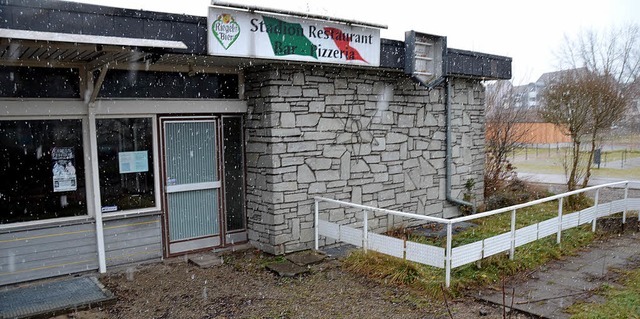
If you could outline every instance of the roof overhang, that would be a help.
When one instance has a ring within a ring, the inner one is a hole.
[[[9,29],[0,29],[0,65],[9,66],[68,68],[80,68],[90,71],[101,69],[106,65],[110,69],[134,69],[152,71],[236,73],[238,69],[238,63],[232,59],[189,54],[170,53],[175,50],[188,49],[183,41],[162,40],[135,38],[64,33]]]
[[[134,38],[106,36],[78,34],[63,33],[8,29],[0,29],[0,38],[8,38],[26,40],[73,43],[93,44],[132,47],[163,48],[176,49],[187,49],[187,47],[182,41],[161,40]]]

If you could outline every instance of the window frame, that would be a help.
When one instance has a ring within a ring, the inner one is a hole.
[[[91,220],[95,217],[95,213],[94,208],[89,199],[93,196],[91,185],[92,180],[91,173],[91,166],[90,155],[89,131],[89,125],[87,116],[83,115],[61,115],[53,118],[42,114],[38,114],[31,116],[4,116],[0,118],[0,121],[36,121],[59,120],[81,120],[82,134],[81,134],[83,149],[82,159],[84,167],[85,191],[86,206],[87,206],[85,214],[77,216],[69,216],[37,220],[8,223],[6,224],[0,224],[0,231],[34,227],[35,226],[54,226],[60,224],[67,224],[75,222],[81,222]],[[24,112],[28,112],[30,108],[26,108]]]
[[[199,115],[203,114],[232,115],[246,114],[248,109],[242,88],[244,82],[243,73],[239,72],[240,99],[213,99],[209,100],[179,99],[137,99],[123,98],[99,99],[94,107],[95,118],[149,117],[153,118],[153,156],[157,159],[154,168],[157,172],[154,183],[160,200],[154,208],[150,208],[143,211],[137,210],[114,212],[104,214],[100,212],[103,221],[162,214],[162,195],[164,191],[161,187],[160,153],[158,121],[159,117],[175,114],[178,108],[181,114],[192,114]],[[64,217],[42,220],[0,224],[0,233],[70,225],[83,224],[95,222],[96,216],[94,198],[94,183],[99,183],[98,176],[93,176],[93,164],[91,160],[91,137],[89,132],[90,108],[83,100],[64,98],[0,98],[0,106],[4,113],[0,116],[0,120],[36,120],[59,119],[82,119],[82,125],[85,173],[87,204],[87,214],[80,216]]]
[[[134,215],[138,215],[148,213],[156,213],[161,211],[162,207],[162,200],[161,195],[162,191],[160,184],[160,175],[158,139],[157,115],[151,114],[147,114],[125,115],[121,114],[115,115],[100,115],[96,114],[95,120],[131,118],[148,118],[151,120],[152,138],[152,144],[153,166],[149,168],[154,170],[154,183],[153,181],[155,205],[154,207],[120,210],[112,212],[101,212],[103,219],[107,220]],[[95,180],[98,190],[100,190],[100,177],[98,173]],[[102,201],[102,197],[100,193],[100,198]]]

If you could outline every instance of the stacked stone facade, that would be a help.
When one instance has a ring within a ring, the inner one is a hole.
[[[459,215],[458,208],[446,202],[446,128],[445,91],[442,87],[430,91],[417,85],[401,72],[384,72],[372,69],[353,69],[329,66],[275,65],[245,70],[245,93],[249,109],[246,120],[247,207],[249,238],[254,246],[269,253],[280,254],[314,247],[314,197],[319,196],[388,209],[420,214],[448,217]],[[453,141],[452,196],[461,200],[466,192],[473,201],[482,202],[484,155],[484,88],[477,80],[455,79],[451,96]],[[362,213],[351,209],[338,209],[325,203],[322,212],[322,218],[341,223],[354,223]],[[369,220],[371,230],[383,230],[392,227],[395,222],[384,214],[377,214]],[[468,180],[476,182],[470,193],[464,188]]]

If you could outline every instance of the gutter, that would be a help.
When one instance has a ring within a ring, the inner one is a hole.
[[[445,77],[445,93],[446,97],[445,101],[446,119],[446,190],[446,200],[458,206],[470,206],[472,209],[472,214],[476,212],[476,208],[475,204],[456,198],[452,197],[452,171],[453,167],[452,152],[452,133],[451,122],[452,118],[451,95],[452,86],[451,85],[451,77]]]

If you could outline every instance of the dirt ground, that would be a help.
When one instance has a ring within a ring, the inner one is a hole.
[[[176,258],[157,263],[110,270],[108,274],[101,276],[100,280],[117,298],[115,304],[56,317],[58,319],[66,318],[93,319],[122,318],[345,318],[503,318],[502,307],[484,303],[469,297],[449,301],[450,316],[443,300],[435,300],[408,288],[381,283],[344,271],[339,260],[326,260],[320,264],[313,266],[308,274],[292,278],[279,277],[265,268],[266,264],[283,257],[273,257],[252,249],[225,255],[224,265],[203,269],[186,262],[186,258]],[[513,313],[509,318],[532,318],[522,313]],[[606,191],[601,194],[602,198],[619,196],[615,190],[613,195]]]
[[[452,318],[502,318],[502,308],[478,302],[471,298],[449,301],[450,317],[443,301],[430,299],[406,288],[382,284],[344,271],[339,260],[326,260],[320,264],[313,266],[308,274],[292,278],[279,277],[265,268],[265,264],[274,260],[273,256],[266,256],[255,250],[248,250],[227,255],[223,265],[205,269],[186,263],[182,259],[117,270],[101,277],[100,281],[117,296],[116,304],[57,317],[94,319],[103,318]],[[522,314],[513,313],[511,318],[530,318]]]

